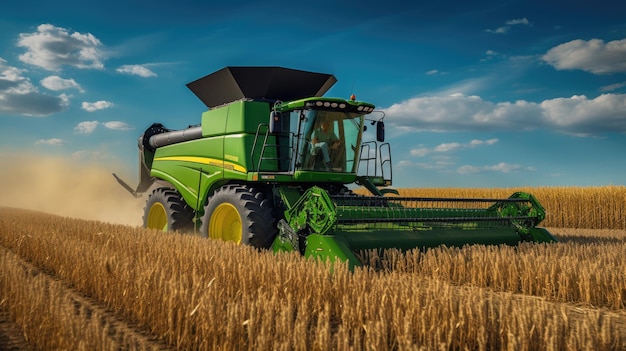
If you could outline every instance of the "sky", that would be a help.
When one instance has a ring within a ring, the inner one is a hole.
[[[27,153],[106,165],[111,171],[137,177],[137,139],[150,124],[157,122],[176,130],[198,123],[206,107],[184,85],[226,66],[277,66],[333,74],[339,80],[326,96],[347,98],[354,93],[358,99],[375,104],[385,117],[387,141],[391,142],[394,186],[403,188],[454,187],[591,186],[626,185],[626,20],[625,1],[525,1],[503,0],[415,2],[394,0],[349,2],[324,0],[304,3],[280,0],[227,2],[110,0],[105,2],[22,0],[3,4],[0,13],[0,156]]]

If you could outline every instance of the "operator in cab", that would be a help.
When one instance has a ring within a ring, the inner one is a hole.
[[[316,155],[321,152],[325,165],[327,170],[331,170],[333,166],[331,160],[331,152],[339,148],[341,143],[339,139],[332,130],[332,121],[323,118],[318,128],[314,130],[312,140],[313,148],[311,149],[312,155]]]

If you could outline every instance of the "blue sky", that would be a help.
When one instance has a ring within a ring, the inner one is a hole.
[[[279,66],[334,74],[339,81],[326,95],[347,98],[352,94],[384,111],[388,139],[392,144],[395,187],[468,187],[579,186],[625,184],[626,160],[622,155],[626,147],[626,2],[604,0],[580,4],[564,1],[442,1],[422,4],[402,1],[319,2],[298,4],[294,1],[240,1],[236,3],[204,1],[153,2],[128,0],[97,2],[65,1],[19,1],[1,5],[0,27],[0,156],[25,152],[64,157],[81,162],[94,161],[109,165],[117,172],[137,175],[137,137],[154,121],[176,129],[198,123],[205,107],[184,84],[227,66]]]

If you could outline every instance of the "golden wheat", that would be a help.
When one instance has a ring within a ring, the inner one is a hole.
[[[596,187],[531,187],[509,188],[486,188],[482,189],[470,188],[421,188],[399,189],[400,196],[419,197],[455,197],[478,198],[505,198],[516,192],[521,191],[533,194],[546,210],[546,218],[542,225],[550,227],[569,228],[618,229],[626,229],[626,186],[600,186]]]
[[[2,308],[8,308],[13,319],[22,326],[24,338],[38,349],[55,350],[87,350],[142,349],[146,350],[165,348],[160,344],[152,341],[147,337],[139,334],[117,319],[111,318],[104,309],[96,307],[64,286],[63,282],[52,278],[41,272],[7,250],[0,248],[0,264],[3,274],[0,278],[0,293],[2,297]]]
[[[595,240],[578,231],[552,230],[562,241],[555,245],[523,245],[518,248],[477,246],[458,249],[439,248],[425,253],[414,252],[405,255],[394,251],[381,259],[392,269],[388,272],[363,268],[351,273],[342,265],[329,266],[294,254],[276,255],[217,241],[103,223],[71,219],[18,210],[0,209],[0,244],[117,314],[145,329],[171,347],[179,349],[274,349],[278,350],[417,349],[510,349],[523,350],[546,349],[618,349],[626,347],[626,314],[624,310],[626,259],[626,233],[622,231],[601,232]],[[77,315],[59,313],[61,325]],[[79,334],[62,338],[85,338]],[[16,318],[22,323],[28,323],[24,317]],[[20,297],[13,297],[11,305]]]

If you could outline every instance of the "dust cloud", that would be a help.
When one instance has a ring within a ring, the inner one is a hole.
[[[111,174],[114,171],[134,187],[137,181],[136,176],[128,176],[120,166],[115,166],[108,163],[103,164],[85,163],[75,160],[57,157],[27,154],[0,154],[0,206],[34,210],[62,216],[137,226],[142,225],[143,206],[146,198],[135,198],[118,184]]]

